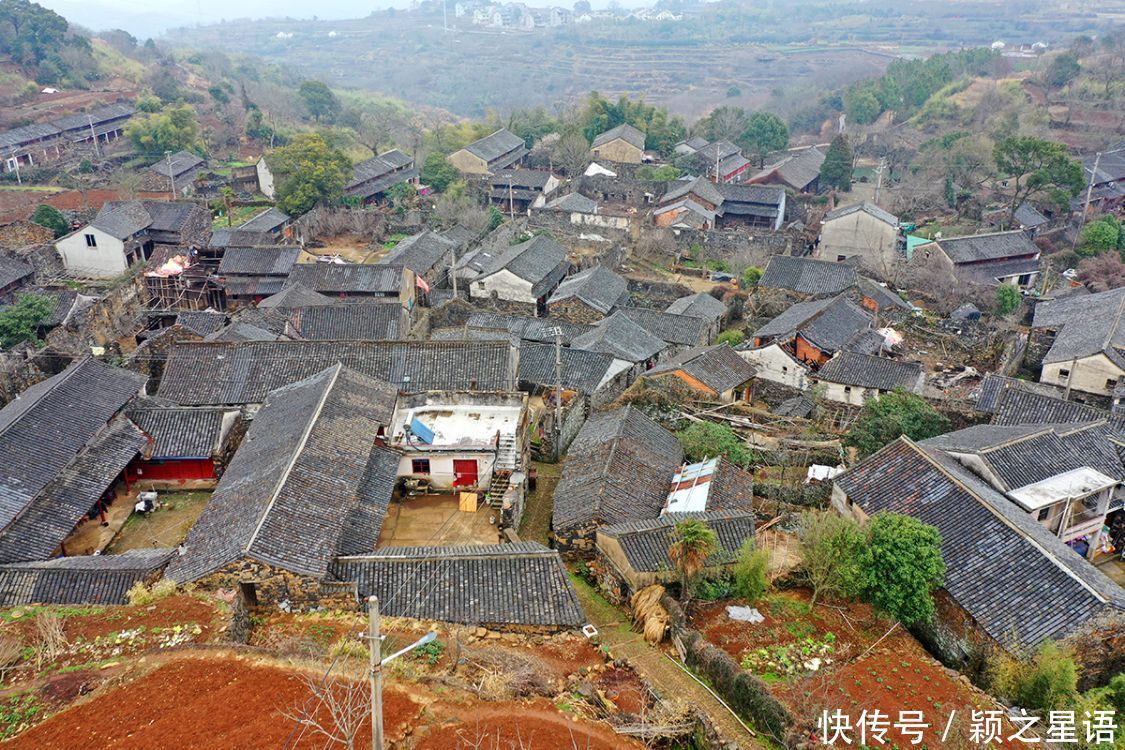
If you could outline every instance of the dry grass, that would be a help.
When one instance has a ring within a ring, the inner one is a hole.
[[[170,579],[163,578],[148,586],[142,581],[135,583],[126,593],[126,597],[130,606],[146,606],[176,593],[177,584]]]
[[[36,656],[36,668],[39,672],[47,665],[56,661],[68,644],[63,628],[64,618],[51,611],[42,611],[36,615],[35,621],[37,640],[35,648]]]
[[[660,602],[665,593],[664,587],[660,585],[651,585],[635,593],[630,601],[635,625],[640,626],[647,642],[654,644],[658,644],[663,640],[668,629],[669,621],[669,615]]]

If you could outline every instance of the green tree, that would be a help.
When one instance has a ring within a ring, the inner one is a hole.
[[[669,548],[668,553],[670,559],[676,567],[681,583],[681,601],[686,602],[690,599],[692,586],[695,579],[705,566],[707,559],[718,550],[718,539],[714,531],[703,521],[692,519],[678,523],[674,528],[675,539]]]
[[[749,288],[757,285],[763,274],[763,270],[757,267],[749,266],[742,272],[741,280],[743,288]]]
[[[159,112],[164,105],[159,98],[152,94],[143,94],[137,98],[134,104],[136,111],[144,113],[152,113]]]
[[[489,205],[487,231],[491,232],[505,222],[504,214],[494,205]]]
[[[296,136],[291,143],[272,152],[270,163],[277,185],[277,197],[278,207],[287,214],[295,216],[306,212],[319,203],[335,203],[343,197],[343,189],[351,172],[351,165],[348,159],[339,151],[330,147],[320,134],[307,133]]]
[[[932,592],[944,582],[945,566],[941,554],[941,538],[937,529],[911,516],[892,513],[878,513],[866,523],[867,548],[863,558],[865,577],[864,597],[878,609],[907,626],[930,621],[935,611]]]
[[[161,112],[134,117],[125,127],[125,134],[132,142],[135,149],[145,157],[151,160],[162,158],[167,151],[175,152],[191,148],[197,144],[200,130],[193,109],[186,105],[176,105],[168,108]]]
[[[749,119],[745,110],[736,106],[724,105],[716,108],[707,115],[696,122],[693,128],[693,133],[697,134],[710,141],[726,140],[731,141],[738,140],[746,130],[749,123]]]
[[[70,228],[69,223],[61,212],[51,206],[44,204],[40,204],[36,209],[31,218],[32,222],[52,230],[56,238],[60,237],[69,232]]]
[[[845,111],[849,120],[859,125],[873,123],[883,111],[879,100],[871,90],[864,88],[850,90],[845,94],[844,101]]]
[[[913,440],[920,440],[938,435],[948,429],[949,420],[938,412],[922,397],[901,389],[896,390],[866,402],[857,419],[843,439],[844,444],[857,449],[861,457],[871,455],[889,443],[904,435]]]
[[[1064,52],[1053,58],[1045,71],[1044,80],[1050,88],[1063,88],[1077,78],[1082,69],[1077,56],[1072,52]]]
[[[1120,222],[1113,215],[1107,215],[1095,221],[1088,223],[1082,230],[1077,251],[1080,256],[1091,257],[1108,251],[1125,249],[1125,233]]]
[[[734,587],[734,593],[752,603],[761,597],[767,591],[769,584],[768,578],[769,552],[766,548],[757,546],[752,539],[747,539],[741,547],[733,569]]]
[[[29,67],[37,66],[52,55],[57,55],[66,44],[66,36],[69,25],[65,18],[41,5],[24,0],[0,0],[0,50],[9,54],[20,64]]]
[[[777,116],[771,113],[763,112],[758,112],[751,117],[745,129],[741,135],[740,144],[746,147],[758,157],[759,168],[764,166],[766,158],[771,152],[785,149],[789,142],[789,130],[785,123]]]
[[[1078,695],[1077,686],[1078,670],[1072,657],[1052,641],[1044,641],[1030,659],[1019,660],[1000,654],[990,665],[989,675],[992,691],[1030,711],[1042,712],[1070,709]]]
[[[730,330],[720,333],[716,338],[716,344],[727,344],[733,347],[739,345],[744,341],[745,335],[742,331],[736,330]]]
[[[459,174],[455,167],[451,165],[443,154],[435,152],[426,157],[421,172],[421,179],[425,184],[429,185],[439,192],[444,192],[450,184],[458,180]]]
[[[0,348],[7,349],[26,341],[37,340],[37,331],[39,324],[49,316],[54,309],[54,301],[47,297],[29,294],[20,295],[15,304],[0,308]]]
[[[1000,317],[1004,317],[1010,314],[1020,307],[1022,300],[1019,290],[1013,284],[1002,284],[997,288],[996,295],[996,312]]]
[[[709,422],[695,422],[676,434],[688,460],[697,461],[722,456],[738,466],[745,467],[755,462],[759,457],[756,452],[749,448],[742,439],[737,436],[728,425]]]
[[[611,102],[596,92],[591,92],[579,116],[579,120],[583,134],[588,142],[601,133],[623,123],[631,124],[646,134],[646,145],[665,154],[671,153],[673,146],[686,136],[686,128],[681,118],[669,114],[666,109],[648,104],[642,99],[632,100],[623,95],[615,102]]]
[[[813,605],[822,596],[857,598],[863,591],[866,579],[863,571],[866,549],[866,544],[863,530],[855,520],[840,515],[830,510],[812,510],[801,513],[799,534],[802,574],[813,591]]]
[[[313,80],[306,80],[299,85],[298,93],[309,112],[319,124],[322,120],[330,121],[341,111],[341,103],[333,91],[324,82]]]
[[[838,135],[832,141],[827,151],[820,172],[821,179],[826,187],[833,187],[846,192],[850,191],[853,168],[853,155],[851,147],[843,135]]]
[[[1086,184],[1082,166],[1067,154],[1066,147],[1061,144],[1032,137],[1012,136],[995,144],[993,155],[998,171],[1009,177],[1011,193],[1008,214],[1009,225],[1013,224],[1015,211],[1025,201],[1038,195],[1044,195],[1061,207],[1068,207],[1070,199],[1078,195]]]

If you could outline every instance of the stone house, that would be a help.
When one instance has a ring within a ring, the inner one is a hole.
[[[591,158],[620,163],[640,164],[643,160],[646,137],[643,132],[631,125],[626,123],[617,126],[596,136],[593,140],[591,147]]]
[[[301,263],[295,265],[290,272],[288,284],[297,284],[315,292],[331,297],[356,301],[377,301],[396,302],[409,312],[414,310],[418,286],[415,271],[401,265],[360,264],[350,263]]]
[[[810,386],[811,369],[808,364],[798,359],[778,342],[774,341],[759,347],[739,347],[737,354],[755,368],[757,378],[802,391],[807,390]]]
[[[566,276],[570,267],[565,248],[548,235],[538,235],[528,240],[509,247],[492,257],[483,265],[479,274],[470,284],[470,296],[475,299],[490,300],[510,304],[513,310],[532,312],[538,316],[546,315],[548,299]]]
[[[448,162],[464,174],[484,177],[493,175],[502,170],[517,166],[528,152],[523,140],[506,129],[501,129],[447,156]]]
[[[788,292],[802,299],[817,298],[837,295],[860,284],[856,266],[844,263],[783,255],[771,255],[757,286],[763,289],[776,289]]]
[[[544,211],[566,218],[572,225],[586,225],[604,229],[627,230],[633,223],[636,213],[631,209],[624,210],[617,208],[605,209],[594,200],[576,192],[572,192],[552,200],[543,207]],[[538,212],[532,215],[538,221],[542,220],[544,213]]]
[[[344,188],[345,198],[363,205],[372,205],[384,200],[387,192],[396,185],[405,184],[417,185],[419,173],[412,158],[396,149],[358,163],[352,169],[351,178]]]
[[[643,328],[619,310],[596,324],[591,330],[574,338],[571,343],[572,348],[609,354],[619,360],[631,363],[634,378],[653,366],[668,349],[667,343]]]
[[[0,255],[0,303],[14,300],[17,291],[24,286],[32,281],[34,277],[34,268],[29,264],[15,258]]]
[[[126,415],[151,441],[151,448],[145,456],[131,463],[126,470],[126,479],[133,483],[142,483],[146,489],[169,488],[212,488],[231,455],[243,428],[240,411],[236,409],[176,407],[142,401],[128,408]]]
[[[1036,304],[1032,326],[1037,332],[1055,335],[1042,361],[1040,382],[1063,388],[1066,394],[1081,398],[1088,394],[1105,397],[1112,396],[1125,373],[1125,325],[1122,320],[1125,309],[1125,289],[1116,289],[1100,293],[1042,301]]]
[[[816,147],[810,147],[793,151],[778,161],[767,166],[747,180],[752,183],[784,186],[798,193],[817,194],[820,190],[820,171],[826,155]]]
[[[749,384],[755,375],[756,369],[726,344],[713,347],[700,347],[688,350],[660,364],[643,374],[648,378],[676,378],[695,390],[727,403],[749,398]]]
[[[178,198],[191,196],[195,191],[195,178],[207,170],[206,160],[196,154],[182,150],[156,162],[148,168],[149,176],[147,187],[155,191],[168,191]]]
[[[670,303],[664,311],[672,314],[703,318],[708,324],[708,342],[714,339],[725,325],[728,309],[726,304],[707,293],[700,292],[679,298]]]
[[[754,332],[751,339],[752,347],[757,348],[776,342],[793,354],[797,360],[818,367],[824,364],[837,352],[846,348],[853,349],[857,340],[871,330],[872,317],[869,313],[852,303],[844,294],[830,298],[807,300],[793,305]]]
[[[160,578],[163,569],[175,551],[167,548],[133,549],[120,554],[81,555],[0,565],[0,606],[5,607],[48,604],[69,605],[127,605],[127,592],[138,583],[150,585]]]
[[[1025,289],[1035,287],[1040,270],[1039,249],[1024,230],[1014,230],[951,238],[942,238],[914,247],[909,262],[919,267],[933,269],[945,274],[951,283],[967,283],[990,286],[1008,283]]]
[[[874,355],[862,354],[845,350],[839,352],[819,369],[812,377],[814,384],[822,386],[825,398],[853,406],[862,407],[868,400],[900,388],[912,393],[922,394],[924,382],[924,372],[921,362],[904,362]]]
[[[460,248],[460,243],[441,234],[428,229],[399,241],[377,264],[382,265],[402,266],[413,272],[417,278],[423,279],[430,288],[436,287],[440,281],[444,279],[452,265],[456,251]]]
[[[559,318],[576,323],[592,324],[600,320],[628,301],[629,296],[626,280],[618,274],[602,266],[598,265],[566,278],[558,287],[547,302],[550,318]]]
[[[839,207],[827,213],[822,220],[820,233],[813,257],[836,262],[853,262],[883,278],[890,278],[899,264],[905,260],[905,238],[900,229],[898,218],[867,201],[861,203]]]
[[[645,308],[627,306],[618,308],[619,313],[652,335],[664,341],[668,346],[666,355],[675,354],[687,348],[693,348],[709,344],[712,338],[711,333],[712,328],[707,319],[691,315],[685,315]]]
[[[337,364],[309,378],[272,391],[254,418],[247,435],[200,517],[165,573],[178,584],[193,582],[205,588],[237,589],[248,603],[300,609],[324,605],[355,607],[355,593],[329,581],[329,568],[335,556],[373,552],[393,492],[399,459],[398,453],[375,445],[378,438],[389,428],[397,394],[394,389]]]
[[[498,172],[489,178],[488,196],[491,203],[507,214],[512,215],[517,213],[526,214],[531,208],[539,208],[545,205],[549,195],[555,191],[561,183],[555,175],[545,170],[515,169]]]

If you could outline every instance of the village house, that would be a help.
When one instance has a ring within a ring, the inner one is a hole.
[[[196,176],[207,170],[207,165],[204,159],[196,154],[182,150],[150,165],[148,169],[153,178],[147,180],[147,186],[156,191],[167,191],[176,198],[191,196],[194,192],[194,183]]]
[[[446,276],[454,261],[454,255],[461,245],[453,239],[448,238],[443,234],[428,229],[399,241],[383,258],[375,262],[379,265],[403,266],[413,272],[418,279],[422,279],[428,287],[436,287]]]
[[[57,240],[55,246],[66,269],[76,275],[97,278],[111,278],[122,274],[135,263],[148,260],[157,246],[184,246],[203,243],[212,224],[209,209],[194,203],[132,200],[106,202],[91,223]]]
[[[530,209],[543,207],[547,201],[547,197],[561,185],[560,179],[547,170],[514,169],[497,172],[489,178],[488,196],[491,203],[509,215],[526,214]]]
[[[742,358],[727,343],[712,347],[700,347],[691,349],[668,360],[647,371],[643,376],[651,379],[674,378],[709,397],[718,399],[726,403],[749,399],[749,384],[755,375],[755,368]]]
[[[1010,283],[1022,288],[1031,288],[1036,284],[1040,270],[1039,249],[1023,229],[952,238],[942,238],[914,247],[910,259],[913,264],[938,270],[948,276],[951,282],[995,286],[1004,283]]]
[[[118,482],[125,484],[124,473],[130,462],[149,451],[149,438],[121,413],[126,404],[143,390],[147,378],[132,372],[116,368],[85,357],[59,374],[31,386],[0,411],[0,495],[4,500],[0,520],[0,563],[46,560],[50,556],[81,553],[86,550],[68,549],[64,541],[79,524],[103,514]]]
[[[700,318],[706,321],[709,325],[706,342],[713,340],[721,330],[725,323],[728,312],[726,304],[707,293],[699,292],[675,299],[664,311],[673,314]]]
[[[138,583],[150,586],[161,577],[163,569],[176,551],[168,548],[133,549],[120,554],[92,555],[81,555],[0,565],[0,607],[11,607],[35,604],[82,605],[126,605],[128,591]]]
[[[619,313],[654,336],[664,341],[668,346],[666,355],[675,354],[686,348],[692,348],[708,344],[711,340],[711,327],[706,319],[690,315],[683,315],[646,308],[624,306],[617,309]]]
[[[1125,591],[1082,558],[1041,523],[944,450],[901,438],[834,479],[832,504],[838,511],[864,520],[880,512],[905,513],[933,526],[940,532],[946,573],[943,589],[936,594],[937,618],[917,631],[929,648],[946,662],[967,665],[984,663],[993,650],[1004,649],[1019,656],[1031,652],[1046,639],[1059,640],[1096,628],[1099,619],[1125,610]],[[1080,667],[1095,673],[1106,669],[1106,663],[1084,663]],[[1035,463],[1034,455],[1016,460]]]
[[[44,123],[27,125],[0,133],[0,166],[4,172],[11,172],[23,168],[34,167],[60,159],[76,146],[110,143],[123,137],[125,125],[135,112],[131,105],[120,103],[96,108],[88,112],[66,116]]]
[[[721,140],[706,145],[694,153],[694,158],[697,169],[703,172],[710,181],[718,184],[741,183],[750,175],[751,163],[742,153],[738,146],[726,140]]]
[[[922,394],[924,382],[924,372],[921,362],[904,362],[874,355],[845,351],[839,352],[819,369],[812,377],[814,384],[823,387],[824,398],[853,406],[861,407],[869,400],[894,390],[901,389],[911,393]]]
[[[754,479],[751,474],[739,468],[723,457],[719,456],[692,463],[684,463],[671,478],[668,494],[661,512],[662,517],[679,519],[683,513],[706,512],[752,512]]]
[[[225,337],[230,334],[247,335],[246,329],[230,331],[232,326],[248,326],[271,336],[267,340],[354,341],[378,341],[404,339],[409,329],[409,315],[397,302],[375,302],[352,304],[329,301],[327,304],[272,306],[240,309],[230,327],[217,334],[208,335],[207,340],[230,340]]]
[[[32,281],[34,277],[34,268],[29,264],[12,257],[0,255],[0,303],[8,302],[15,299],[16,292]]]
[[[605,526],[596,530],[597,557],[591,567],[597,572],[601,590],[607,593],[612,600],[619,603],[627,602],[633,593],[653,584],[672,586],[680,584],[679,572],[667,552],[676,539],[676,525],[687,520],[701,521],[716,534],[717,548],[705,561],[701,576],[714,577],[735,562],[744,544],[754,541],[755,517],[752,513],[711,511],[683,513]]]
[[[767,381],[800,391],[809,390],[811,369],[810,365],[796,358],[791,348],[787,348],[777,341],[773,341],[760,346],[752,346],[740,345],[736,353],[754,368],[756,377],[760,380]]]
[[[438,390],[513,391],[517,382],[518,350],[508,341],[405,341],[284,341],[184,342],[171,346],[157,396],[181,405],[259,405],[271,391],[309,377],[339,362],[365,376],[392,384],[404,393]]]
[[[283,290],[301,252],[300,247],[274,246],[259,247],[232,247],[225,251],[217,269],[219,283],[223,285],[226,309],[231,310],[248,305],[253,305]]]
[[[758,284],[758,288],[783,290],[805,299],[837,295],[859,285],[859,277],[854,265],[783,255],[771,255]]]
[[[447,156],[447,161],[465,175],[490,176],[499,172],[519,165],[528,152],[523,140],[506,129],[501,129]]]
[[[604,407],[613,401],[633,382],[633,364],[606,353],[572,348],[565,345],[558,349],[553,345],[523,341],[519,348],[519,388],[535,395],[541,395],[550,401],[560,385],[564,391],[572,391],[580,395],[584,403],[583,411]]]
[[[282,237],[291,220],[289,216],[276,207],[267,207],[236,228],[242,232],[263,233],[268,234],[276,238]]]
[[[480,311],[471,313],[465,323],[464,328],[470,330],[490,330],[506,332],[517,339],[542,343],[554,343],[560,337],[564,346],[569,346],[575,337],[593,329],[592,325],[571,322],[563,319],[543,318]]]
[[[1085,153],[1080,158],[1085,177],[1084,181],[1089,188],[1090,199],[1088,219],[1100,214],[1120,211],[1125,205],[1125,141],[1120,141],[1101,151],[1100,155],[1093,153]],[[1081,213],[1085,207],[1086,190],[1071,200],[1071,210]]]
[[[553,199],[544,206],[542,210],[567,216],[571,224],[592,226],[605,229],[626,230],[632,225],[635,213],[615,207],[606,208],[601,206],[593,199],[576,192]]]
[[[628,302],[629,297],[626,280],[617,273],[598,265],[566,278],[550,297],[547,304],[550,317],[557,318],[576,323],[595,323]]]
[[[715,185],[702,176],[689,181],[684,180],[671,183],[668,190],[658,199],[657,206],[652,213],[655,226],[706,230],[715,228],[716,210],[723,201],[723,197]]]
[[[547,313],[547,300],[566,276],[570,266],[565,248],[548,235],[536,235],[530,239],[502,250],[482,265],[480,273],[470,284],[470,296],[474,299],[505,303],[515,311],[534,312],[538,317]]]
[[[905,239],[899,227],[899,219],[868,201],[840,207],[828,212],[822,220],[820,233],[813,257],[836,262],[857,262],[861,267],[884,277],[890,277],[894,270],[905,258]]]
[[[643,161],[646,137],[644,133],[630,124],[624,123],[595,136],[591,145],[591,158],[620,163],[639,164]]]
[[[1029,202],[1025,201],[1016,210],[1014,214],[1014,228],[1018,228],[1023,230],[1032,238],[1036,237],[1039,231],[1049,227],[1052,221]]]
[[[1088,394],[1111,397],[1125,373],[1125,325],[1122,320],[1125,309],[1125,288],[1098,293],[1039,302],[1035,307],[1032,328],[1041,333],[1054,334],[1054,338],[1042,361],[1040,382],[1063,388],[1067,395],[1077,390],[1076,398]]]
[[[157,403],[147,404],[142,402],[127,409],[126,416],[152,441],[151,450],[144,458],[134,461],[127,469],[126,478],[134,484],[141,484],[146,489],[181,489],[190,483],[192,487],[212,487],[233,451],[233,444],[241,429],[241,417],[238,409],[176,407]]]
[[[735,227],[755,227],[778,231],[784,225],[787,197],[784,189],[772,186],[729,183],[723,183],[716,186],[722,200],[716,210],[716,226],[721,229]]]
[[[820,171],[826,155],[815,146],[790,152],[779,161],[768,165],[746,181],[757,184],[779,185],[793,190],[798,193],[815,194],[820,191]]]
[[[674,145],[673,149],[675,154],[682,156],[689,156],[696,153],[709,144],[708,140],[700,136],[694,136],[689,139],[680,142]]]
[[[872,316],[854,304],[844,294],[836,297],[810,300],[793,305],[753,333],[751,340],[753,348],[763,347],[775,342],[782,346],[800,361],[818,367],[824,364],[839,351],[846,349],[856,349],[853,345],[871,329]]]
[[[652,368],[669,347],[665,341],[644,329],[619,310],[598,322],[591,330],[576,337],[570,342],[572,348],[605,353],[632,366],[632,377],[638,376],[646,370]]]
[[[237,589],[248,604],[284,605],[298,609],[329,604],[355,607],[355,593],[326,583],[331,562],[336,556],[373,551],[394,487],[399,454],[376,445],[376,438],[389,427],[397,393],[393,388],[336,364],[314,375],[271,392],[254,419],[247,434],[205,508],[182,545],[184,551],[170,562],[165,575],[180,584],[192,582],[201,587]]]
[[[413,159],[396,149],[356,164],[352,169],[351,180],[345,185],[344,194],[346,199],[356,201],[361,205],[371,205],[384,201],[388,190],[400,184],[417,185],[419,174]]]
[[[418,286],[414,272],[408,268],[396,265],[341,263],[299,263],[294,266],[289,275],[289,284],[298,284],[318,293],[355,302],[391,302],[396,301],[408,311],[413,311]]]

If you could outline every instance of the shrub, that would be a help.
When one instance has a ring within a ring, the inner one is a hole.
[[[730,330],[720,333],[716,338],[716,344],[728,344],[733,347],[741,344],[744,340],[745,336],[743,332],[739,330]]]
[[[866,580],[863,563],[866,552],[866,542],[863,531],[858,522],[829,510],[823,511],[806,511],[802,513],[799,532],[803,574],[808,584],[813,590],[812,604],[823,595],[847,598],[856,598],[863,592]]]
[[[333,643],[329,649],[328,654],[334,658],[364,660],[369,659],[369,652],[366,643],[350,634],[346,634]]]
[[[708,422],[695,422],[676,434],[688,459],[692,461],[699,461],[721,455],[742,468],[758,461],[759,455],[748,447],[742,439],[727,425]]]
[[[769,553],[767,549],[757,547],[752,540],[746,540],[740,549],[733,571],[734,583],[734,593],[752,603],[764,595],[768,588],[768,573]]]
[[[1022,300],[1020,293],[1016,287],[1011,284],[1002,284],[997,288],[996,295],[996,311],[999,316],[1004,317],[1010,314],[1020,307]]]
[[[163,578],[148,586],[142,581],[135,583],[126,593],[126,599],[131,606],[146,606],[174,594],[177,586],[174,580]]]
[[[50,298],[32,294],[20,295],[16,304],[3,307],[0,311],[0,349],[10,348],[25,341],[33,341],[37,339],[37,334],[40,323],[49,317],[54,308],[54,303]]]
[[[741,278],[743,287],[747,288],[756,286],[760,280],[763,274],[762,269],[751,266],[743,270]]]
[[[921,396],[898,389],[866,403],[856,421],[842,440],[845,445],[856,448],[862,458],[870,455],[903,435],[915,440],[921,440],[941,434],[948,428],[949,420],[939,413]]]
[[[52,230],[56,238],[60,237],[69,232],[70,228],[69,223],[60,211],[50,205],[44,204],[40,204],[35,210],[30,220],[36,224]]]
[[[931,620],[934,614],[934,605],[931,592],[942,584],[946,569],[941,554],[941,539],[937,529],[911,516],[892,513],[878,513],[866,524],[867,549],[862,559],[865,576],[864,597],[878,609],[908,626]]]
[[[1005,654],[998,656],[991,666],[990,674],[993,692],[998,693],[1013,703],[1030,711],[1040,712],[1070,708],[1077,697],[1077,667],[1071,656],[1052,641],[1045,641],[1031,659],[1022,662]]]
[[[92,162],[88,159],[83,158],[79,163],[78,168],[79,173],[84,174],[88,174],[94,172],[94,166]]]

